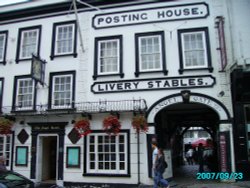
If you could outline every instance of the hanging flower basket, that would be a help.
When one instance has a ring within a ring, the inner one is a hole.
[[[84,136],[85,136],[91,133],[92,131],[90,127],[90,122],[88,118],[86,117],[84,117],[75,122],[74,127],[78,132],[81,137]]]
[[[148,130],[148,126],[145,116],[140,114],[141,115],[137,115],[133,117],[132,121],[132,125],[134,129],[135,129],[137,133],[144,132],[145,134]]]
[[[0,134],[5,134],[3,135],[11,134],[12,132],[11,130],[13,125],[13,121],[10,120],[6,118],[2,117],[0,117]]]
[[[118,135],[120,131],[121,127],[121,123],[119,121],[118,117],[117,117],[113,115],[111,115],[107,116],[105,119],[104,117],[103,123],[103,127],[105,132],[110,135],[112,134],[114,135]]]

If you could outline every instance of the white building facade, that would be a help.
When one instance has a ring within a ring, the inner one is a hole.
[[[174,178],[173,169],[177,167],[178,155],[182,147],[182,127],[200,126],[209,132],[216,146],[219,170],[225,172],[236,171],[233,132],[233,108],[230,87],[230,72],[228,68],[233,64],[232,57],[231,32],[228,21],[227,1],[169,1],[164,2],[144,1],[125,1],[121,3],[98,1],[89,1],[88,4],[76,3],[78,9],[74,9],[74,1],[45,1],[31,1],[23,4],[1,7],[0,32],[0,92],[1,116],[15,121],[11,134],[1,136],[2,153],[7,159],[7,168],[19,172],[37,182],[53,179],[60,185],[103,184],[119,185],[136,184],[152,184],[151,171],[151,141],[156,138],[158,143],[167,153],[167,160],[171,167],[168,178]],[[121,124],[119,135],[108,135],[103,129],[103,119],[111,114],[118,118]],[[33,71],[44,71],[44,84],[37,82],[31,75],[31,65],[35,66],[33,54],[42,60],[45,70],[33,69]],[[73,124],[83,117],[89,117],[91,133],[80,138]],[[149,127],[147,132],[137,133],[131,124],[133,117],[139,114],[145,115]]]

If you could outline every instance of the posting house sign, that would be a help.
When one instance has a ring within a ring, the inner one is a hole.
[[[192,4],[186,4],[171,6],[157,7],[155,8],[139,9],[131,11],[123,11],[110,13],[98,14],[95,15],[92,20],[92,24],[93,28],[98,29],[105,28],[122,26],[129,25],[149,23],[162,22],[178,20],[192,19],[205,18],[209,15],[208,5],[205,3],[196,3]]]
[[[213,76],[209,75],[203,75],[201,76],[195,76],[177,77],[157,78],[129,80],[118,81],[102,82],[95,82],[91,87],[91,91],[94,93],[105,93],[124,92],[128,92],[141,91],[152,90],[173,89],[193,88],[212,87],[215,83],[215,79]]]

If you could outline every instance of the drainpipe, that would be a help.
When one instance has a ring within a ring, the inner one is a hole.
[[[140,136],[139,138],[140,134],[141,133],[137,132],[137,146],[138,160],[138,185],[140,185],[141,184],[140,179]]]

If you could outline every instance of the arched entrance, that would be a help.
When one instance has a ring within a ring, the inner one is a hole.
[[[224,171],[228,172],[234,170],[234,164],[232,132],[232,127],[230,114],[224,105],[216,99],[206,95],[192,92],[186,90],[179,93],[162,98],[152,105],[148,111],[148,121],[154,128],[154,132],[158,142],[159,146],[165,149],[171,164],[170,167],[173,171],[168,173],[167,177],[175,176],[174,170],[178,167],[183,164],[183,154],[185,150],[183,142],[183,134],[191,127],[199,127],[208,133],[211,137],[214,152],[216,160],[215,162],[218,167],[218,171]]]

